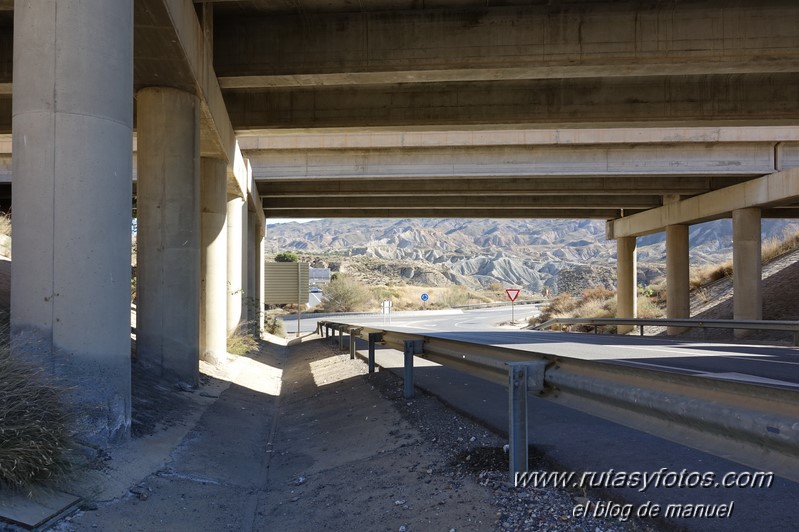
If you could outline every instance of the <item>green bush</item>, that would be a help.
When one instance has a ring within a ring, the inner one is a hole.
[[[288,251],[290,252],[281,252],[275,256],[275,262],[298,262],[300,257],[294,252]]]
[[[39,370],[10,357],[7,346],[0,351],[0,486],[16,489],[26,489],[37,483],[54,478],[67,469],[65,454],[69,444],[70,435],[68,417],[62,399],[65,393]]]

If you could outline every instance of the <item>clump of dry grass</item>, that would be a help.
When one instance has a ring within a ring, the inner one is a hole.
[[[227,339],[227,351],[232,354],[239,355],[245,355],[257,353],[260,349],[258,341],[250,331],[250,324],[240,324]]]
[[[766,263],[786,253],[796,250],[799,246],[799,231],[784,231],[781,238],[771,238],[762,243],[761,256],[762,263]]]
[[[12,237],[12,225],[11,214],[6,212],[7,213],[0,213],[0,235],[4,235],[8,237]]]
[[[7,346],[0,350],[0,486],[23,490],[43,481],[54,479],[66,470],[68,465],[65,456],[70,440],[69,419],[62,401],[64,391],[41,371],[10,357]]]
[[[691,268],[689,276],[689,285],[693,291],[704,285],[732,275],[733,265],[732,260],[728,260],[720,264],[707,264]]]

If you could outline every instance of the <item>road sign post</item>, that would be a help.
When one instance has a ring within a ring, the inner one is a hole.
[[[421,295],[421,299],[423,303],[423,307],[426,308],[426,302],[428,301],[429,297],[430,296],[426,293],[422,293]]]
[[[512,310],[512,324],[515,324],[515,308],[514,303],[520,293],[520,289],[506,289],[506,293],[511,302]]]

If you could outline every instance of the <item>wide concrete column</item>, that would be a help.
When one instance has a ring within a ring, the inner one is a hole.
[[[164,377],[195,386],[199,378],[200,256],[201,242],[200,219],[200,183],[199,102],[196,95],[170,88],[145,88],[137,92],[137,169],[138,255],[137,358],[142,365]]]
[[[733,223],[733,277],[734,289],[733,293],[734,319],[739,320],[762,320],[762,275],[761,252],[761,213],[759,208],[747,208],[733,211],[732,215]],[[743,337],[747,335],[748,330],[735,330],[736,337]]]
[[[240,196],[227,195],[227,202],[227,330],[228,334],[232,333],[238,326],[242,318],[242,303],[243,281],[242,277],[243,263],[243,242],[242,237],[244,221],[242,217],[245,208],[244,201]]]
[[[687,225],[671,225],[666,228],[666,257],[667,318],[673,319],[690,318],[689,259],[689,238]],[[688,328],[680,327],[667,327],[667,334],[674,335],[685,332]]]
[[[201,231],[202,237],[200,311],[200,357],[213,365],[223,360],[227,351],[227,317],[227,225],[226,221],[227,203],[227,162],[218,159],[202,158],[201,163]]]
[[[102,446],[128,438],[131,419],[130,322],[130,264],[133,94],[133,0],[85,0],[81,2],[16,2],[14,13],[13,60],[13,198],[14,228],[11,291],[11,355],[39,366],[60,377],[71,401],[77,404],[76,434],[80,440]]]
[[[616,318],[637,318],[637,258],[636,254],[637,246],[636,237],[623,237],[617,239],[617,309]],[[624,334],[634,330],[632,325],[621,325],[617,327],[618,334]]]

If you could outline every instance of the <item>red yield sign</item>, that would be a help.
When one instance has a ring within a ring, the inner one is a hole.
[[[506,293],[511,302],[514,302],[517,298],[520,292],[520,289],[506,289]]]

